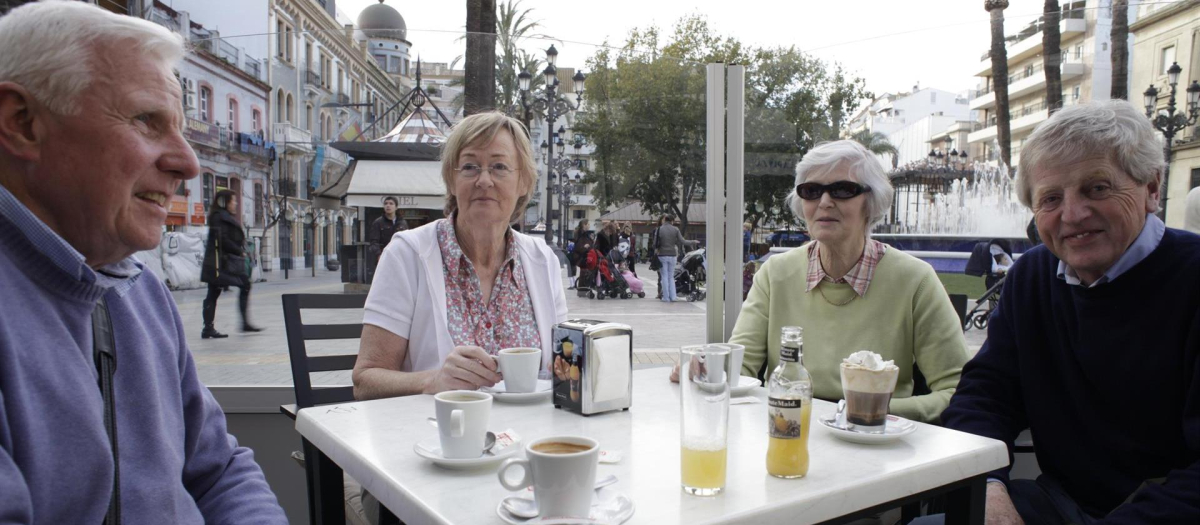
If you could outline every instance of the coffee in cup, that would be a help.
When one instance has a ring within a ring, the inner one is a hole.
[[[589,438],[577,436],[556,436],[536,440],[526,445],[526,459],[514,458],[506,460],[498,471],[499,482],[509,491],[518,491],[532,486],[540,517],[545,518],[567,517],[572,518],[589,518],[593,496],[599,453],[598,442]],[[509,482],[505,473],[513,466],[523,466],[524,476],[516,483]]]
[[[890,360],[884,361],[880,355],[869,351],[864,350],[855,353],[843,360],[840,366],[841,381],[846,402],[846,419],[856,430],[869,433],[884,433],[886,426],[886,420],[891,397],[897,383],[899,368]]]
[[[542,350],[537,348],[506,348],[499,351],[496,356],[500,371],[504,378],[505,389],[506,393],[528,393],[536,391],[539,370],[542,362]]]
[[[492,396],[484,392],[470,391],[445,391],[434,396],[436,416],[441,447],[443,457],[449,459],[469,459],[482,457],[492,402]]]

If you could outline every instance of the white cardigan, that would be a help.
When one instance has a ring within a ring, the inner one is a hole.
[[[454,347],[448,328],[445,285],[441,253],[434,221],[420,227],[396,233],[382,254],[365,305],[363,323],[377,326],[408,340],[407,356],[401,366],[401,371],[421,371],[439,368]],[[558,259],[544,241],[513,231],[543,349],[542,368],[548,370],[551,357],[553,326],[567,319],[567,308]]]

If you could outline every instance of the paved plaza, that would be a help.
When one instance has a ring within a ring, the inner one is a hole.
[[[318,269],[315,277],[307,270],[292,271],[286,280],[280,271],[264,273],[268,280],[253,285],[250,310],[252,322],[267,329],[261,333],[245,334],[238,331],[241,323],[238,312],[236,288],[222,294],[218,303],[216,326],[218,330],[229,335],[226,339],[201,339],[203,289],[172,292],[183,319],[189,345],[194,355],[201,380],[208,385],[234,386],[253,385],[292,385],[280,296],[291,293],[340,293],[343,288],[339,273]],[[688,302],[666,303],[653,299],[657,289],[655,282],[645,282],[647,298],[592,300],[576,297],[574,290],[567,291],[569,317],[597,319],[628,324],[634,329],[635,365],[641,367],[669,365],[677,361],[678,346],[705,342],[705,304]],[[361,321],[361,310],[344,312],[305,310],[305,322],[340,323]],[[357,353],[358,341],[310,343],[310,354]],[[331,372],[312,375],[315,384],[350,384],[349,372]],[[983,340],[983,332],[972,330],[966,333],[971,353],[977,351]],[[643,276],[655,274],[642,269]]]

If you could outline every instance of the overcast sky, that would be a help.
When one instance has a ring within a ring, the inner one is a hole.
[[[693,13],[704,14],[717,32],[756,46],[794,46],[828,60],[838,61],[867,80],[868,88],[876,93],[910,90],[915,83],[958,93],[977,84],[973,75],[989,45],[989,19],[979,0],[857,0],[826,1],[810,0],[637,0],[569,1],[523,0],[521,8],[533,8],[532,17],[541,22],[540,32],[565,42],[557,47],[561,66],[579,66],[606,40],[614,46],[623,43],[630,29],[655,26],[668,30],[680,17]],[[409,29],[408,38],[425,61],[448,61],[461,54],[465,44],[454,40],[465,27],[465,0],[421,2],[385,0],[402,14]],[[1040,15],[1043,0],[1011,0],[1007,15],[1010,34]],[[338,8],[351,18],[378,0],[338,0]],[[550,42],[528,41],[527,49],[545,49]]]
[[[666,31],[685,14],[698,13],[707,17],[714,30],[754,46],[794,46],[827,60],[836,61],[866,79],[868,89],[876,93],[906,91],[916,84],[960,93],[979,82],[973,75],[989,45],[989,19],[980,0],[691,0],[633,0],[569,1],[523,0],[521,8],[532,8],[532,17],[542,23],[538,32],[556,39],[560,66],[581,67],[604,41],[620,46],[631,29],[657,26]],[[426,61],[447,63],[463,53],[465,43],[457,40],[465,29],[465,0],[385,0],[405,18],[414,53]],[[265,17],[229,15],[240,12],[265,13],[266,0],[163,0],[169,5],[192,11],[194,21],[214,28],[258,57],[266,54]],[[1012,0],[1006,13],[1007,33],[1012,34],[1040,15],[1043,0]],[[338,10],[354,21],[361,10],[379,0],[337,0]],[[552,41],[530,40],[523,47],[541,53]],[[231,38],[243,34],[259,34],[255,37]],[[200,14],[219,20],[204,20]]]

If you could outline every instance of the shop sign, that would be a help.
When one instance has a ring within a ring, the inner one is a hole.
[[[220,133],[220,127],[203,121],[191,118],[187,118],[185,128],[185,138],[193,143],[208,146],[214,148],[221,148]]]

